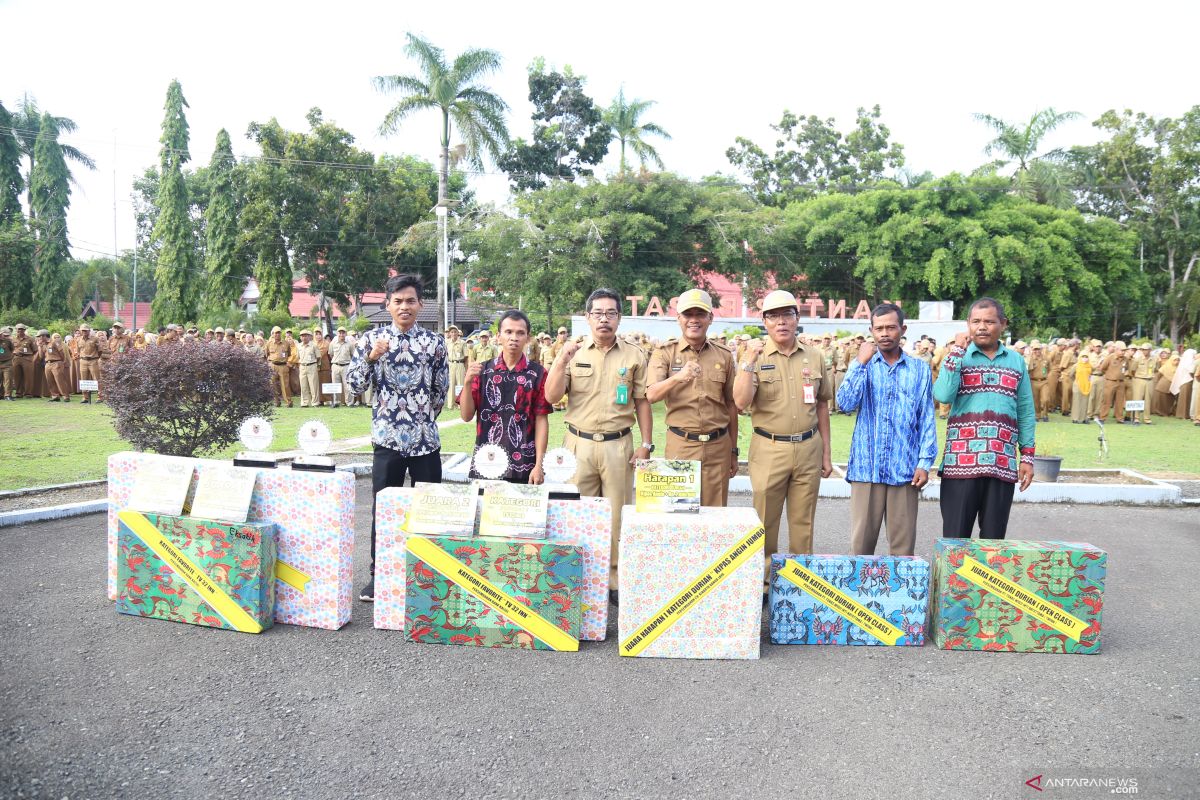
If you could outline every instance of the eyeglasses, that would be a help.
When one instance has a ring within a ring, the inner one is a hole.
[[[782,310],[780,311],[771,311],[764,313],[764,318],[774,321],[777,321],[796,317],[797,312],[793,310]]]
[[[608,310],[606,311],[592,311],[588,313],[590,317],[597,320],[616,320],[620,315],[619,311],[613,310]]]

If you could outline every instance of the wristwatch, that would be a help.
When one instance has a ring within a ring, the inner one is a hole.
[[[745,372],[753,373],[755,370],[755,364],[749,363],[743,363],[740,365],[740,369]]]
[[[642,442],[641,447],[647,450],[652,453],[655,449],[655,444],[648,442]]]

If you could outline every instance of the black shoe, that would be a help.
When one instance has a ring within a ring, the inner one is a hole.
[[[91,402],[91,400],[89,399],[85,399],[81,401],[81,404],[90,404]]]
[[[613,590],[609,589],[609,599],[610,603],[614,606],[619,606],[619,594],[618,590]]]
[[[361,591],[359,597],[360,601],[369,602],[374,602],[374,579],[372,577]]]

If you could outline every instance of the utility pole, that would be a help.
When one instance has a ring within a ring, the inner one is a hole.
[[[118,294],[117,263],[119,259],[117,209],[117,178],[116,171],[117,149],[116,129],[114,129],[114,157],[112,173],[113,183],[112,189],[113,195],[113,225],[114,241],[113,290],[113,306],[114,318],[119,321],[120,315],[118,304],[119,299]]]
[[[133,254],[133,275],[132,298],[133,311],[131,324],[134,332],[138,331],[137,322],[137,280],[138,276],[137,261],[137,253],[138,239],[135,219],[135,230]]]

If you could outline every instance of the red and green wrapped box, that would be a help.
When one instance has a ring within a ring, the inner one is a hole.
[[[1100,651],[1101,615],[1107,563],[1107,552],[1086,543],[1055,541],[990,540],[946,538],[935,541],[933,585],[934,604],[932,625],[934,644],[943,649],[1019,652],[1096,654]]]
[[[582,556],[579,546],[560,542],[525,540],[409,536],[406,540],[405,636],[409,641],[470,646],[543,650],[577,651],[581,621],[580,585],[582,580]]]
[[[184,517],[149,514],[126,510],[118,513],[118,587],[117,610],[124,614],[254,633],[258,633],[272,626],[274,618],[276,545],[273,523],[232,523]]]

